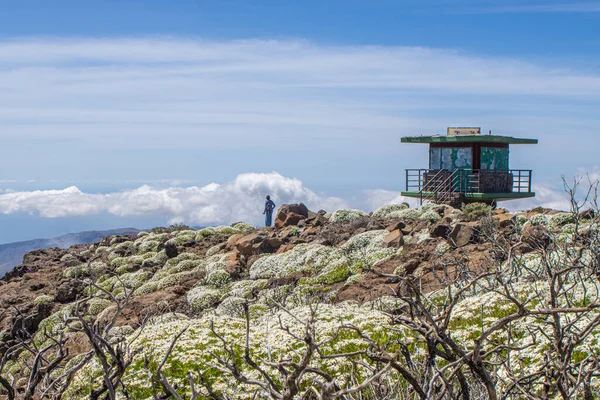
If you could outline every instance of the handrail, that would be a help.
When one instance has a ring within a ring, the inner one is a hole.
[[[487,192],[492,194],[494,190],[500,189],[512,193],[531,193],[532,187],[532,170],[513,169],[504,171],[486,170],[476,170],[463,168],[451,172],[447,170],[412,169],[406,169],[406,190],[418,192],[421,203],[428,198],[433,197],[437,201],[449,201],[455,194]],[[489,174],[496,174],[505,176],[505,178],[495,178],[485,177]],[[499,182],[499,186],[494,185]]]

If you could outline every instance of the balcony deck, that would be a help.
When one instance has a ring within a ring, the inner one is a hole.
[[[532,170],[502,170],[498,171],[490,170],[458,169],[454,171],[443,170],[409,169],[406,173],[406,190],[402,192],[402,196],[445,202],[473,202],[477,201],[490,202],[534,197],[535,193],[531,189]]]

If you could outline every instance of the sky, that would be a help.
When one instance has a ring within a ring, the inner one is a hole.
[[[479,126],[495,134],[539,138],[536,146],[512,146],[511,168],[534,169],[534,187],[538,195],[534,202],[505,203],[511,209],[539,204],[561,208],[567,207],[560,180],[587,173],[599,177],[597,155],[600,139],[600,1],[387,0],[303,1],[195,1],[187,0],[51,1],[24,0],[17,2],[2,1],[0,17],[0,244],[85,230],[132,226],[142,228],[179,222],[200,226],[246,221],[259,224],[265,194],[270,193],[278,204],[303,201],[312,209],[360,208],[369,212],[385,203],[401,201],[405,168],[426,168],[427,147],[400,144],[401,136],[443,134],[448,126]]]

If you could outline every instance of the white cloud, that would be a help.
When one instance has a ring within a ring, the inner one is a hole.
[[[73,186],[60,190],[44,190],[11,192],[0,195],[0,212],[5,214],[24,213],[50,218],[91,215],[105,213],[123,217],[140,216],[162,216],[170,222],[184,222],[192,224],[210,224],[229,223],[241,220],[259,223],[262,218],[262,210],[265,195],[269,193],[279,205],[286,203],[303,202],[312,209],[317,210],[321,208],[331,210],[348,207],[344,200],[334,197],[320,196],[304,186],[300,180],[287,178],[273,171],[273,173],[248,173],[237,176],[234,180],[223,184],[212,183],[205,186],[175,187],[160,189],[145,185],[136,189],[104,194],[85,193]]]

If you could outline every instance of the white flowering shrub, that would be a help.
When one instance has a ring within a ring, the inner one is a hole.
[[[100,298],[93,298],[88,301],[88,314],[94,316],[95,316],[99,314],[103,311],[109,306],[113,304],[111,300],[104,299]]]
[[[98,246],[100,247],[96,248],[95,253],[97,255],[102,255],[107,253],[110,252],[110,248],[106,246]]]
[[[187,294],[187,301],[194,311],[203,311],[210,308],[216,304],[220,299],[221,290],[203,285],[192,288]]]
[[[420,220],[424,220],[433,223],[439,222],[441,219],[440,215],[435,211],[430,209],[430,210],[425,211],[419,218]]]
[[[251,225],[243,222],[240,222],[233,225],[233,228],[239,232],[236,233],[243,233],[247,234],[253,232],[255,229],[256,228]]]
[[[118,243],[114,248],[115,251],[125,252],[129,251],[133,251],[135,247],[134,242],[130,241],[123,241],[125,242]]]
[[[207,250],[206,255],[208,257],[212,256],[216,254],[223,249],[223,245],[220,244],[218,245],[213,246]]]
[[[66,268],[64,271],[64,276],[68,278],[78,278],[83,276],[87,276],[91,269],[91,273],[96,275],[103,274],[108,270],[108,266],[103,262],[99,261],[95,261],[90,264],[89,269],[87,263],[81,264],[77,266]]]
[[[550,218],[548,215],[542,214],[534,214],[529,220],[529,222],[533,225],[539,225],[548,226],[550,223]]]
[[[122,325],[124,326],[119,326],[111,328],[109,332],[109,337],[114,339],[117,338],[124,338],[130,335],[134,332],[134,328],[129,325]]]
[[[240,222],[235,224],[232,226],[224,226],[210,227],[202,229],[196,232],[195,240],[200,241],[206,237],[216,234],[224,234],[228,235],[239,234],[246,234],[251,232],[255,230],[254,227],[248,224]]]
[[[158,241],[152,240],[147,240],[149,241],[145,241],[141,242],[137,245],[138,251],[141,254],[151,252],[157,252],[158,247],[160,243]]]
[[[299,244],[287,252],[280,254],[264,256],[252,264],[249,274],[251,279],[266,279],[274,277],[281,277],[286,276],[294,272],[302,272],[300,271],[314,272],[318,271],[328,264],[343,257],[339,250],[335,248],[317,244]]]
[[[414,240],[415,240],[417,244],[421,244],[431,239],[431,237],[430,233],[428,229],[424,229],[420,231],[414,234],[413,233]]]
[[[149,235],[150,233],[146,231],[141,231],[137,233],[136,237],[138,238],[142,238]]]
[[[414,221],[418,220],[423,213],[422,211],[415,209],[414,209],[409,208],[398,211],[394,211],[390,213],[389,214],[389,218],[406,220],[407,221]]]
[[[237,353],[242,354],[245,334],[244,320],[227,315],[228,309],[223,305],[224,314],[193,320],[178,320],[156,325],[144,330],[133,344],[143,349],[123,378],[130,396],[137,399],[152,398],[152,387],[148,380],[148,372],[144,367],[144,360],[148,358],[150,367],[155,369],[166,353],[174,336],[188,327],[177,343],[163,370],[171,384],[188,391],[187,370],[201,370],[204,379],[218,395],[228,398],[243,399],[254,399],[257,395],[255,389],[238,383],[230,376],[212,368],[215,362],[213,353],[225,357],[222,344],[210,330],[210,319],[220,335],[232,345]],[[345,330],[339,335],[338,326],[343,322],[357,327],[384,343],[391,338],[380,329],[387,319],[383,312],[364,310],[354,304],[343,304],[337,306],[323,307],[316,322],[317,341],[324,342],[329,339],[322,349],[325,354],[355,351],[368,348],[368,344],[351,330]],[[292,310],[293,317],[284,312],[257,318],[250,331],[250,345],[253,358],[258,360],[291,358],[299,362],[305,343],[276,328],[279,320],[295,335],[302,337],[303,324],[297,321],[308,319],[310,311],[306,306]],[[372,375],[369,369],[345,359],[328,360],[314,357],[312,365],[338,377],[348,376],[348,380],[360,382]],[[83,398],[88,396],[90,387],[100,384],[101,372],[98,362],[94,361],[78,373],[65,396],[67,398]],[[313,378],[307,375],[300,383],[302,390],[307,390]],[[254,377],[256,372],[246,365],[241,365],[244,373]],[[270,374],[277,375],[276,369],[264,365]],[[232,308],[235,304],[235,298],[227,302]],[[351,385],[343,378],[341,385]],[[372,364],[363,357],[362,362]],[[189,397],[189,392],[183,395]]]
[[[526,215],[521,214],[517,214],[515,217],[515,222],[517,226],[522,226],[529,221],[529,220]]]
[[[440,242],[436,247],[435,251],[437,255],[443,255],[447,253],[453,249],[453,245],[452,247],[447,241],[442,241],[444,242]]]
[[[339,248],[350,260],[354,264],[361,266],[371,265],[384,258],[394,254],[395,250],[391,248],[383,248],[383,239],[390,233],[386,230],[372,230],[356,235],[352,237]]]
[[[373,214],[373,216],[380,218],[390,218],[390,214],[393,212],[400,211],[408,208],[406,204],[388,204],[390,205],[385,205],[376,210]]]
[[[176,321],[186,321],[190,319],[187,315],[181,313],[169,312],[167,313],[153,316],[148,319],[147,324],[148,326],[159,325]]]
[[[117,267],[121,267],[125,265],[129,264],[129,259],[128,257],[124,257],[118,256],[111,259],[109,256],[110,264],[111,266],[117,268]],[[110,253],[113,254],[115,253]]]
[[[329,219],[329,222],[336,223],[346,223],[358,220],[368,215],[366,213],[360,210],[348,209],[341,209],[334,212]]]
[[[419,208],[419,211],[423,213],[440,208],[442,208],[445,206],[432,202],[425,202],[427,203],[423,203]]]
[[[93,253],[89,250],[84,250],[79,253],[79,255],[85,259],[86,259],[92,256]]]
[[[157,279],[153,278],[134,291],[134,295],[138,296],[156,292],[157,291],[162,290],[166,288],[175,286],[180,285],[189,280],[197,278],[197,273],[193,270],[165,276],[161,279]]]
[[[268,281],[267,279],[259,279],[255,280],[241,280],[236,282],[231,285],[227,291],[226,296],[246,298],[254,291],[259,291],[265,287]]]
[[[55,299],[53,296],[47,295],[40,295],[34,299],[34,304],[37,305],[44,304],[48,304],[53,303]]]
[[[134,290],[140,288],[149,278],[149,273],[143,270],[129,273],[125,273],[119,276],[107,277],[100,282],[97,283],[99,287],[110,292],[118,298],[122,298],[125,294],[125,290]]]
[[[167,241],[168,243],[172,243],[176,245],[180,245],[188,242],[192,242],[196,240],[196,232],[194,231],[189,231],[185,230],[187,231],[182,231],[178,232],[179,234],[175,237]]]
[[[214,270],[208,274],[205,280],[206,284],[214,287],[219,288],[224,286],[231,282],[231,277],[226,271],[222,270]]]
[[[156,266],[160,267],[164,266],[168,259],[168,258],[164,250],[154,254],[151,258],[145,259],[142,263],[142,267],[147,268],[158,267]]]
[[[354,284],[364,277],[364,274],[356,273],[358,274],[354,274],[348,277],[345,282],[345,285],[350,285]]]
[[[63,265],[67,267],[71,267],[79,265],[81,262],[77,257],[70,253],[68,253],[61,257],[60,262]]]
[[[560,227],[567,224],[571,224],[575,222],[575,215],[572,213],[562,212],[564,213],[553,214],[555,215],[550,216],[550,224],[557,227]]]

